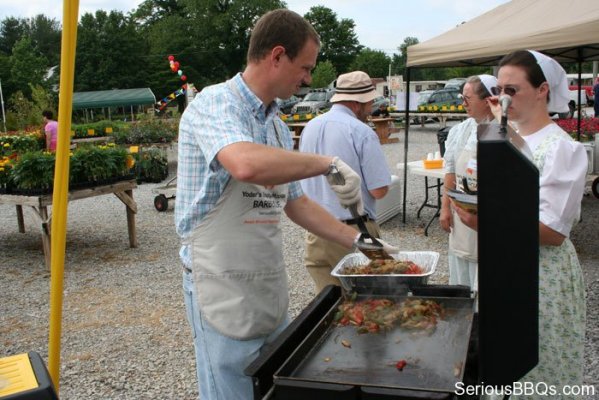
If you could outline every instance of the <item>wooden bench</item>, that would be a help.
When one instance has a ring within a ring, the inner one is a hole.
[[[28,206],[34,211],[33,215],[41,227],[42,242],[45,260],[48,269],[50,269],[50,251],[51,247],[50,243],[51,223],[52,216],[48,211],[48,206],[51,206],[53,201],[53,193],[42,195],[29,195],[7,194],[0,195],[0,204],[7,204],[16,206],[18,229],[20,233],[25,233],[25,228],[23,210],[23,206]],[[129,244],[131,248],[137,247],[137,241],[135,223],[135,216],[137,212],[137,205],[133,197],[133,191],[137,186],[135,180],[127,180],[111,184],[83,189],[69,191],[68,196],[68,200],[70,201],[104,195],[114,194],[125,206],[128,232],[129,238]]]
[[[400,140],[397,138],[390,138],[390,135],[393,133],[399,132],[399,129],[395,128],[394,121],[396,120],[393,118],[373,118],[369,121],[373,124],[378,137],[381,144],[397,143]]]

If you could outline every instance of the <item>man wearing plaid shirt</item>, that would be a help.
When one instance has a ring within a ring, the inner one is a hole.
[[[252,398],[252,381],[242,370],[255,359],[263,345],[274,339],[287,325],[288,292],[286,270],[283,262],[280,218],[283,211],[294,222],[319,236],[351,248],[358,234],[355,229],[339,221],[302,193],[298,180],[314,176],[338,172],[346,183],[331,185],[343,205],[361,204],[360,177],[342,161],[335,157],[294,152],[289,130],[278,116],[277,98],[288,98],[304,84],[309,84],[320,45],[319,37],[311,25],[299,15],[284,8],[269,12],[259,19],[252,31],[245,70],[228,81],[204,89],[186,109],[180,121],[175,225],[182,240],[180,255],[184,265],[183,284],[188,318],[193,331],[201,400],[220,399],[227,400]]]

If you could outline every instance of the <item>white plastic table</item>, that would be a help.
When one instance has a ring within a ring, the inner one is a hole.
[[[427,224],[424,232],[426,237],[428,234],[428,230],[433,221],[440,215],[441,201],[441,187],[443,183],[442,181],[445,175],[444,168],[432,169],[425,169],[422,160],[407,162],[408,173],[415,175],[423,176],[425,179],[425,198],[417,213],[417,218],[420,218],[421,210],[426,207],[436,209],[436,211]],[[437,195],[437,201],[433,203],[429,202],[429,190],[436,189]],[[403,171],[405,163],[401,162],[397,164],[398,170]],[[432,178],[436,179],[436,183],[429,185],[428,178]]]

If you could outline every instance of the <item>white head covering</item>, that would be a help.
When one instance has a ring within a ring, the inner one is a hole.
[[[489,94],[493,94],[491,88],[497,86],[497,78],[494,76],[486,74],[482,74],[478,76],[484,86],[487,90]]]
[[[568,103],[569,101],[569,90],[567,82],[566,72],[560,64],[553,59],[545,55],[533,50],[528,50],[535,58],[545,77],[549,86],[549,96],[550,100],[548,104],[548,111],[553,112],[565,112],[569,111]]]
[[[355,101],[361,103],[366,103],[377,98],[377,93],[368,74],[362,71],[353,71],[339,76],[336,82],[335,94],[333,96],[330,101],[334,103],[341,101]]]

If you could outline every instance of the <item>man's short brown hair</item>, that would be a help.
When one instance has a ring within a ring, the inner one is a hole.
[[[319,36],[311,24],[298,14],[287,9],[276,9],[265,14],[259,19],[253,29],[251,34],[247,58],[248,63],[253,61],[255,62],[260,60],[265,56],[275,47],[280,45],[285,48],[286,55],[292,60],[297,56],[309,39],[313,40],[316,44],[320,45],[320,40]]]

